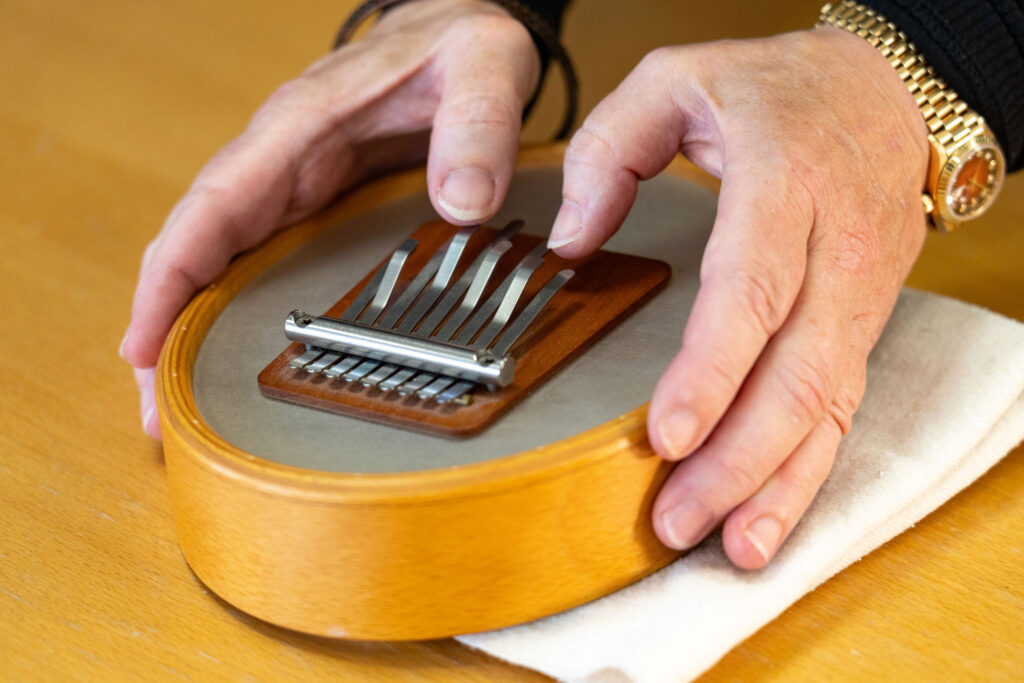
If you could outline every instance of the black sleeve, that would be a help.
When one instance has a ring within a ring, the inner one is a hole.
[[[959,96],[984,117],[1003,147],[1010,171],[1024,167],[1024,0],[869,0],[868,4],[905,33],[938,73]]]

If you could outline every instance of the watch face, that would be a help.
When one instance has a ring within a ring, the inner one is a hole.
[[[992,203],[1002,182],[1004,172],[1002,155],[996,147],[986,145],[975,147],[961,157],[951,176],[946,197],[947,206],[957,220],[968,220],[976,217],[985,211]]]

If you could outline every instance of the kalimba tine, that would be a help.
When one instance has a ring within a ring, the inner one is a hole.
[[[478,227],[457,228],[437,221],[422,227],[322,317],[295,310],[285,318],[285,336],[295,343],[266,367],[258,378],[261,391],[267,396],[409,429],[453,437],[465,437],[479,432],[664,286],[672,270],[661,261],[605,251],[572,263],[548,253],[543,238],[518,233],[525,223],[515,219],[501,231]]]
[[[654,572],[679,555],[661,544],[650,527],[651,504],[671,468],[647,444],[644,404],[675,352],[698,281],[699,259],[715,214],[714,182],[682,160],[642,187],[627,223],[604,251],[571,263],[543,251],[546,232],[560,201],[562,147],[524,150],[497,229],[464,230],[433,221],[422,169],[391,176],[360,187],[317,217],[281,232],[235,260],[218,280],[197,295],[172,327],[158,365],[156,389],[175,526],[184,556],[197,576],[226,602],[273,624],[327,637],[377,640],[434,638],[507,626],[551,614],[608,594]]]

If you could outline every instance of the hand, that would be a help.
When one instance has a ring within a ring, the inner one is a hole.
[[[386,13],[363,41],[344,47],[313,64],[302,76],[281,86],[254,116],[246,131],[217,154],[201,171],[188,192],[172,211],[158,237],[146,248],[132,309],[132,319],[121,347],[122,356],[136,369],[144,430],[159,439],[154,392],[155,363],[175,318],[194,293],[214,279],[238,252],[254,245],[276,229],[312,214],[342,190],[372,174],[421,161],[426,154],[429,135],[428,187],[432,203],[444,219],[457,224],[479,223],[494,215],[504,198],[514,170],[523,105],[539,82],[540,58],[527,30],[497,5],[479,0],[422,0],[401,5]]]
[[[664,458],[679,462],[654,504],[653,525],[663,543],[681,550],[693,546],[724,520],[724,549],[737,566],[750,569],[765,566],[805,511],[830,469],[840,438],[848,429],[864,390],[866,362],[925,237],[925,220],[920,197],[928,158],[927,129],[911,96],[888,62],[860,37],[829,26],[765,39],[665,48],[651,53],[589,116],[566,150],[563,203],[548,242],[562,256],[579,257],[596,249],[619,228],[634,199],[638,181],[659,173],[679,151],[722,180],[717,217],[701,264],[701,286],[683,334],[682,347],[659,382],[649,407],[648,430],[652,446]]]

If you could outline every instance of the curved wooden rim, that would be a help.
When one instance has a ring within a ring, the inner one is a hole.
[[[483,495],[522,486],[573,469],[595,465],[616,455],[622,448],[646,441],[646,404],[580,434],[527,451],[455,467],[396,473],[353,474],[306,469],[270,461],[244,451],[219,436],[200,415],[194,396],[192,378],[198,351],[213,322],[238,292],[267,267],[328,228],[379,205],[382,193],[393,200],[423,190],[426,171],[419,169],[389,176],[358,188],[332,208],[309,221],[284,230],[240,257],[212,284],[195,297],[175,321],[158,363],[156,393],[163,430],[171,429],[197,452],[205,454],[204,465],[225,477],[245,482],[263,493],[321,503],[369,503],[398,504]],[[518,168],[548,167],[564,153],[564,145],[521,149]],[[717,181],[679,157],[667,171],[715,191]]]

